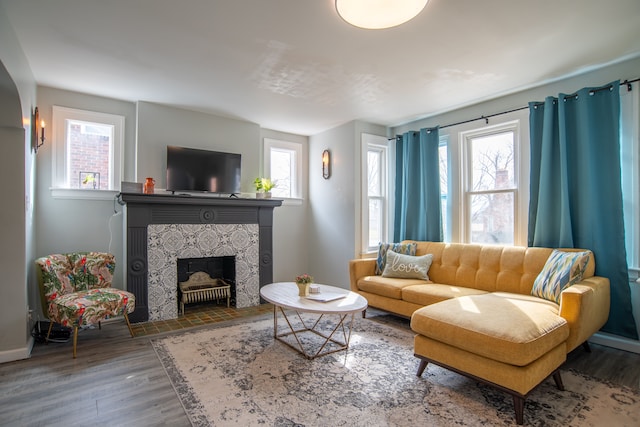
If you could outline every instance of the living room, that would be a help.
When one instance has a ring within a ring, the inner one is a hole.
[[[360,180],[362,133],[385,138],[427,127],[442,126],[513,110],[561,93],[572,93],[584,87],[599,87],[616,80],[637,80],[640,68],[640,38],[636,27],[629,28],[624,39],[629,44],[617,46],[611,57],[594,61],[586,54],[583,60],[556,70],[542,70],[542,61],[533,64],[541,68],[536,83],[480,95],[472,103],[461,98],[448,108],[417,107],[407,116],[387,122],[361,119],[365,112],[337,120],[329,115],[324,123],[305,128],[297,124],[289,124],[303,109],[300,104],[290,107],[289,114],[273,105],[280,115],[266,124],[217,107],[217,111],[202,111],[177,98],[174,103],[150,97],[129,98],[128,91],[156,78],[153,69],[140,64],[138,76],[111,93],[51,85],[39,67],[37,72],[30,64],[34,59],[25,52],[21,38],[10,13],[16,6],[4,1],[0,5],[0,32],[3,41],[0,53],[3,87],[11,87],[2,103],[4,140],[21,140],[19,146],[3,144],[2,168],[4,181],[14,183],[7,191],[3,213],[3,270],[5,278],[0,305],[1,330],[0,361],[8,362],[29,357],[31,350],[30,325],[43,317],[33,263],[34,258],[51,253],[92,249],[113,251],[117,260],[124,259],[123,215],[121,206],[114,203],[115,191],[95,200],[71,198],[53,191],[53,160],[54,156],[53,109],[56,105],[124,116],[126,125],[122,160],[124,181],[141,183],[147,177],[155,177],[158,189],[164,187],[166,145],[176,145],[243,153],[242,193],[254,193],[252,181],[263,173],[264,138],[301,144],[304,165],[302,198],[287,201],[274,211],[273,281],[289,281],[306,271],[319,282],[349,288],[348,261],[361,256],[361,187]],[[36,105],[45,124],[45,143],[35,152],[32,148],[31,124],[22,119],[31,118]],[[445,90],[457,84],[456,78],[473,86],[490,85],[490,76],[441,76]],[[635,352],[639,344],[633,340],[602,335],[595,341]],[[324,179],[320,168],[322,152],[327,149],[332,153],[331,178]],[[631,18],[639,16],[635,2],[621,1],[618,5]],[[331,110],[337,101],[312,93],[324,110]],[[249,110],[269,110],[273,106],[265,99],[257,98]],[[117,269],[114,279],[114,287],[126,288],[124,269]],[[500,58],[506,64],[519,60],[517,54],[505,52]],[[629,265],[631,286],[638,276],[638,265]],[[514,117],[501,115],[489,120],[491,126]],[[527,115],[521,111],[522,134],[528,133]],[[122,62],[137,62],[135,53],[128,52]],[[441,135],[455,136],[458,129],[441,130]],[[166,73],[179,73],[181,64],[174,64]],[[585,45],[580,49],[598,51],[605,47]],[[228,71],[215,78],[223,79],[234,71]],[[59,47],[48,47],[53,57]],[[442,1],[432,0],[427,10]],[[261,17],[252,16],[251,23],[259,22]],[[468,126],[483,127],[480,120]],[[46,36],[37,42],[47,45]],[[37,2],[28,2],[32,8],[38,7]],[[294,89],[285,96],[295,97]]]

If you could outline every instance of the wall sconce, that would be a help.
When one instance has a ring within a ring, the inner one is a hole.
[[[38,108],[39,107],[35,107],[33,121],[32,137],[34,150],[37,154],[38,149],[44,144],[45,138],[45,121],[40,119]]]
[[[330,151],[327,149],[325,149],[322,154],[322,175],[324,179],[329,179],[331,171],[330,170]]]

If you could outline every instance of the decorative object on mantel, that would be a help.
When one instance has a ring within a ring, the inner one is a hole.
[[[143,190],[144,194],[154,194],[155,184],[155,180],[151,177],[147,177],[143,186]]]
[[[325,149],[322,154],[322,175],[324,179],[329,179],[330,177],[331,172],[330,167],[330,151],[327,149]]]
[[[258,177],[254,180],[254,184],[256,189],[256,198],[271,198],[271,189],[276,188],[276,183],[269,178]]]
[[[420,379],[415,376],[416,359],[413,355],[413,334],[405,320],[382,315],[380,321],[369,318],[356,320],[348,352],[315,359],[312,363],[273,338],[273,320],[266,317],[262,320],[218,328],[210,327],[152,339],[152,345],[193,426],[226,425],[295,425],[318,426],[326,425],[391,426],[514,426],[511,397],[497,390],[431,364]],[[639,391],[613,385],[574,371],[563,370],[562,375],[567,391],[559,392],[552,381],[545,381],[530,394],[524,416],[526,425],[543,425],[547,427],[605,425],[609,426],[636,425],[640,411]],[[309,344],[322,343],[322,337],[308,333]],[[303,320],[314,318],[303,314]]]
[[[310,286],[313,281],[313,277],[305,273],[305,274],[300,275],[295,278],[295,282],[298,287],[299,291],[299,296],[309,296]]]

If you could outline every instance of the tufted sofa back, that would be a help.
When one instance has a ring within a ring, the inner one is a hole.
[[[552,251],[550,248],[486,245],[415,241],[408,240],[403,243],[417,243],[416,255],[433,254],[433,261],[428,274],[432,282],[460,286],[484,290],[490,292],[508,292],[524,294],[530,294],[534,282]],[[595,260],[592,253],[583,278],[593,277],[595,269]],[[582,249],[563,249],[567,251],[579,251]]]

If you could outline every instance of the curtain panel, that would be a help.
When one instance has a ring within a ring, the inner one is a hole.
[[[529,104],[530,118],[531,165],[528,246],[579,248],[592,249],[596,260],[596,274],[611,279],[611,308],[609,318],[602,331],[634,339],[638,337],[632,313],[628,282],[622,197],[619,123],[620,117],[619,81],[601,88],[585,88],[572,95],[561,94],[557,97],[548,97],[543,103],[533,102]]]
[[[407,132],[396,138],[396,177],[395,200],[394,241],[398,242],[407,239],[426,241],[443,241],[440,190],[439,163],[439,128],[428,128]]]

